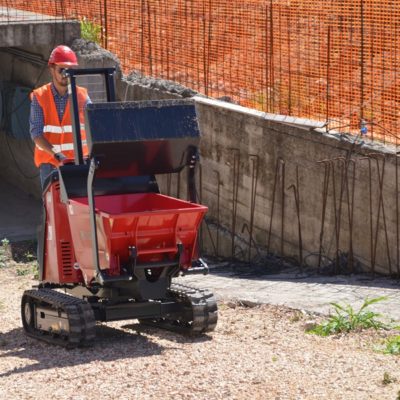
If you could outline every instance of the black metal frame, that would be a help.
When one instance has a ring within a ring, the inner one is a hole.
[[[72,115],[72,127],[74,143],[75,165],[84,165],[82,146],[79,113],[79,108],[77,96],[76,81],[76,76],[89,75],[103,75],[105,79],[107,102],[115,101],[115,87],[114,80],[115,68],[90,68],[86,69],[65,69],[63,73],[68,77],[68,91],[71,99]],[[90,161],[89,171],[87,181],[87,191],[89,207],[92,242],[92,248],[94,265],[96,270],[98,282],[102,285],[105,283],[105,278],[102,273],[99,264],[97,231],[95,209],[95,200],[93,187],[96,170],[98,166],[97,162],[93,157]],[[113,282],[117,281],[128,281],[132,280],[132,276],[122,276],[117,279],[113,277]]]
[[[68,79],[68,91],[71,99],[72,113],[72,127],[74,140],[75,158],[75,164],[80,165],[84,163],[81,139],[81,134],[79,116],[79,111],[77,97],[76,80],[76,76],[89,75],[104,75],[106,87],[107,101],[110,102],[115,101],[115,91],[114,76],[116,69],[114,68],[92,68],[88,69],[64,69],[63,73]]]
[[[93,184],[97,167],[97,163],[95,159],[91,159],[88,176],[87,183],[87,188],[88,202],[90,213],[90,220],[92,243],[92,251],[94,264],[97,274],[96,278],[101,285],[104,285],[104,280],[103,275],[101,271],[99,263],[98,248],[98,243],[97,230],[95,210],[95,200],[93,190]],[[132,280],[132,277],[128,277],[128,279],[122,279],[125,280]]]
[[[171,318],[177,318],[184,313],[184,305],[174,300],[163,300],[165,301],[128,302],[116,304],[105,304],[98,302],[91,303],[96,321],[100,321],[105,322],[123,320],[129,320],[135,318],[160,318],[167,315]]]

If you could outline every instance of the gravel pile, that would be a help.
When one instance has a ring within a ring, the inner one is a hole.
[[[77,39],[72,43],[71,47],[77,54],[78,56],[83,57],[87,60],[92,62],[96,62],[100,61],[107,60],[107,61],[112,60],[117,67],[120,68],[120,61],[116,55],[98,45],[97,43],[83,39]]]
[[[129,83],[137,84],[146,87],[153,89],[157,89],[161,91],[179,95],[184,98],[196,96],[197,92],[174,81],[142,75],[139,71],[133,71],[125,77],[126,81]]]
[[[132,85],[138,85],[150,89],[154,89],[163,92],[178,95],[184,98],[189,98],[198,94],[196,91],[184,86],[177,82],[165,79],[148,76],[143,75],[140,71],[133,70],[125,76],[122,76],[121,65],[117,56],[109,51],[103,48],[96,43],[83,39],[77,39],[72,43],[71,48],[77,53],[81,67],[98,67],[115,66],[117,70],[117,87],[118,85],[118,80],[122,79]]]
[[[30,274],[21,276],[20,266],[14,264],[0,270],[0,398],[5,400],[57,398],[64,399],[141,399],[270,399],[274,400],[309,399],[383,399],[397,400],[400,387],[400,357],[385,355],[374,351],[374,345],[388,333],[368,332],[325,338],[304,334],[304,328],[307,318],[298,311],[281,307],[269,306],[246,308],[234,303],[220,303],[220,317],[217,329],[212,335],[196,338],[189,338],[165,331],[142,327],[133,321],[97,325],[97,339],[93,348],[67,350],[36,341],[25,336],[22,330],[19,313],[20,299],[23,291],[35,283]]]

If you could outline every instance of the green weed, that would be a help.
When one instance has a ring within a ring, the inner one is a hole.
[[[30,274],[30,272],[31,272],[29,268],[23,267],[18,267],[16,270],[17,277],[18,276],[24,276]]]
[[[101,35],[102,27],[99,25],[95,23],[90,21],[85,17],[83,17],[80,22],[81,30],[81,37],[84,39],[100,44],[101,40]]]
[[[11,256],[11,249],[10,242],[7,238],[3,238],[1,241],[0,252],[0,268],[6,267],[6,262],[10,260]]]
[[[33,264],[28,264],[21,266],[16,269],[16,272],[17,276],[20,276],[33,275],[34,280],[39,278],[38,269],[38,264],[36,263],[31,263]]]
[[[39,280],[39,271],[38,264],[36,263],[32,265],[32,267],[33,279],[38,280]]]
[[[24,255],[24,256],[27,261],[27,262],[31,262],[35,260],[36,258],[36,256],[31,253],[28,250]]]
[[[304,317],[304,315],[299,311],[295,311],[293,315],[291,316],[290,321],[292,323],[298,322],[299,321],[303,319]]]
[[[383,378],[382,380],[382,384],[384,385],[388,385],[397,381],[396,378],[392,377],[388,372],[384,372]]]
[[[386,354],[400,355],[400,335],[399,335],[397,336],[396,336],[388,338],[383,349],[383,352]]]
[[[366,309],[371,305],[387,299],[386,297],[377,297],[379,298],[366,299],[360,309],[356,312],[351,305],[347,305],[343,306],[337,303],[330,303],[334,308],[335,314],[329,317],[329,319],[318,325],[314,328],[308,331],[308,333],[316,334],[320,336],[326,336],[341,333],[372,328],[377,330],[380,329],[388,329],[387,325],[378,319],[382,315]]]

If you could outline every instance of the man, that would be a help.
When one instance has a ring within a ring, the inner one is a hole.
[[[34,162],[39,169],[42,188],[47,177],[57,166],[62,165],[64,159],[74,159],[72,126],[71,117],[72,112],[68,95],[68,80],[63,74],[63,69],[78,66],[77,56],[68,46],[60,45],[53,50],[49,58],[48,66],[53,81],[35,90],[31,96],[30,125],[30,133],[35,145]],[[77,86],[77,91],[83,155],[87,156],[86,134],[84,128],[84,108],[90,100],[86,89]]]

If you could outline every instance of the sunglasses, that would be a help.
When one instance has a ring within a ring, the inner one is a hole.
[[[71,67],[63,67],[55,66],[55,68],[54,68],[56,72],[57,73],[61,75],[63,75],[63,73],[67,68],[71,69]]]

